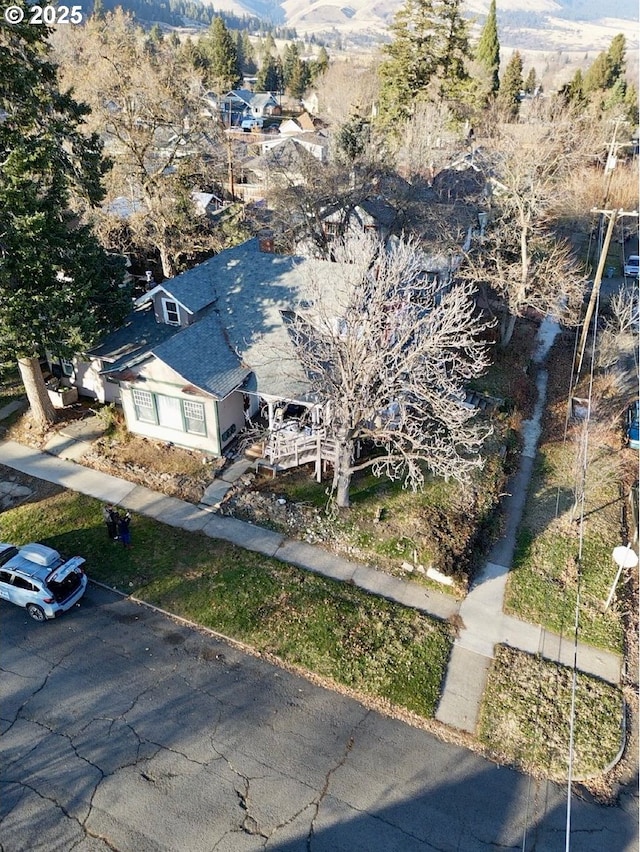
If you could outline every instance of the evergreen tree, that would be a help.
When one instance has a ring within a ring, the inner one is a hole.
[[[323,44],[320,48],[315,64],[317,70],[314,73],[314,77],[320,75],[324,73],[328,67],[329,63],[329,56]]]
[[[537,79],[535,70],[532,66],[527,75],[526,79],[524,83],[524,91],[528,94],[532,95],[536,92],[537,86]]]
[[[475,54],[477,60],[487,72],[491,79],[491,87],[490,91],[495,94],[499,88],[500,47],[497,27],[496,4],[496,0],[491,0],[488,16],[482,30]]]
[[[247,30],[243,30],[241,33],[241,46],[242,64],[240,65],[240,69],[244,74],[251,75],[255,74],[257,71],[257,67],[255,59],[255,49]]]
[[[101,249],[88,227],[79,223],[79,211],[72,208],[72,200],[90,207],[103,199],[102,177],[107,168],[98,135],[86,136],[81,129],[89,108],[59,90],[56,67],[48,60],[47,29],[24,24],[0,28],[0,109],[4,118],[0,122],[0,303],[3,307],[0,328],[0,360],[17,359],[34,418],[43,425],[56,420],[38,361],[47,349],[69,358],[97,340],[97,336],[121,321],[131,305],[127,293],[120,288],[124,267]]]
[[[518,51],[514,52],[506,68],[501,82],[498,97],[498,101],[504,112],[505,118],[509,121],[513,121],[518,118],[520,107],[520,95],[523,85],[522,75],[523,67],[522,57]]]
[[[297,44],[288,44],[285,45],[283,56],[283,79],[284,85],[288,88],[291,79],[293,75],[296,64],[299,63],[300,59],[299,49]]]
[[[308,63],[296,56],[287,86],[287,91],[292,97],[300,99],[304,94],[310,83],[311,77]]]
[[[584,76],[584,89],[585,93],[589,94],[596,91],[603,91],[608,88],[610,77],[608,61],[606,52],[601,52],[587,70]]]
[[[242,35],[239,30],[232,34],[236,53],[236,66],[241,75],[244,70],[245,66],[244,45],[242,39]]]
[[[580,107],[585,103],[584,86],[582,71],[578,68],[570,82],[561,88],[560,93],[566,100],[579,107]]]
[[[267,55],[258,73],[256,81],[256,90],[263,92],[274,92],[281,91],[282,87],[282,72],[281,67],[271,55]]]
[[[352,163],[365,153],[370,140],[371,132],[370,122],[358,115],[353,115],[339,130],[336,136],[336,142],[338,150],[349,163]]]
[[[607,53],[607,59],[609,75],[608,84],[612,86],[619,80],[624,80],[626,69],[626,61],[625,57],[626,51],[626,42],[623,34],[618,34],[613,39]]]
[[[635,85],[629,85],[626,90],[624,103],[627,119],[632,126],[635,127],[639,124],[639,110],[638,91]]]
[[[218,16],[213,21],[207,34],[201,41],[199,46],[204,62],[208,84],[217,94],[222,94],[239,86],[242,82],[242,76],[238,68],[237,53],[234,38],[227,28],[222,18]]]
[[[266,56],[271,56],[275,55],[276,51],[276,45],[271,30],[266,35],[266,36],[262,45],[263,57],[263,62]]]
[[[381,64],[380,114],[382,122],[388,124],[406,119],[411,113],[415,101],[426,97],[440,99],[458,99],[470,80],[465,65],[470,56],[467,24],[460,11],[461,0],[405,0],[405,4],[398,12],[391,27],[394,40],[383,48],[388,58]]]

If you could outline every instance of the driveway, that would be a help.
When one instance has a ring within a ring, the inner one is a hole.
[[[428,733],[382,716],[356,703],[93,585],[80,606],[53,623],[35,624],[19,609],[0,602],[0,692],[2,727],[0,766],[0,844],[3,851],[33,850],[91,852],[241,852],[264,849],[286,852],[447,852],[486,852],[494,849],[565,850],[565,790],[496,766],[459,747],[441,742]],[[572,826],[580,852],[625,852],[637,849],[637,799],[634,789],[622,797],[620,806],[606,808],[575,798],[572,805]]]

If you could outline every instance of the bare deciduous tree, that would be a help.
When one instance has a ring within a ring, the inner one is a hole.
[[[474,419],[475,412],[465,404],[465,384],[482,373],[488,364],[487,348],[481,337],[488,325],[476,311],[473,286],[469,283],[443,287],[423,275],[422,254],[413,243],[401,241],[389,251],[374,237],[362,233],[337,244],[334,285],[330,291],[311,275],[292,319],[292,333],[297,352],[318,398],[328,403],[330,433],[336,444],[332,492],[339,507],[348,507],[350,482],[355,471],[370,467],[375,475],[404,480],[404,485],[416,490],[423,484],[424,466],[436,474],[465,483],[473,469],[483,465],[478,451],[491,429]],[[355,443],[366,440],[375,448],[371,457],[363,461],[354,461]]]
[[[640,316],[640,298],[636,288],[629,288],[616,293],[611,300],[610,306],[611,314],[606,320],[604,327],[597,340],[597,365],[609,373],[615,380],[620,410],[627,405],[637,394],[640,377],[638,363]]]
[[[174,275],[183,257],[220,247],[220,239],[205,217],[200,216],[191,198],[191,191],[210,187],[226,168],[224,151],[216,121],[206,113],[201,80],[169,40],[150,41],[121,9],[100,18],[91,18],[80,34],[68,32],[59,49],[63,64],[64,77],[91,107],[90,126],[102,135],[114,165],[107,179],[107,202],[123,195],[130,203],[126,222],[135,246],[141,250],[155,249],[159,252],[164,276]],[[116,221],[104,221],[98,224],[99,233],[109,236],[119,228]]]
[[[332,61],[325,72],[317,81],[316,87],[318,99],[319,112],[323,115],[333,129],[343,126],[355,113],[365,117],[370,116],[378,97],[379,82],[374,63],[354,59],[347,61]]]
[[[564,121],[527,129],[526,138],[515,130],[500,138],[491,154],[493,169],[489,178],[492,185],[492,200],[489,225],[481,240],[474,244],[465,274],[472,280],[488,285],[504,304],[500,343],[505,347],[510,342],[517,318],[530,308],[570,323],[577,320],[585,285],[584,276],[568,242],[560,238],[554,229],[558,221],[558,198],[567,176],[582,154],[566,115]]]
[[[321,163],[306,151],[300,150],[295,164],[272,157],[269,169],[269,204],[273,211],[273,226],[284,238],[286,249],[294,251],[300,243],[308,242],[313,248],[313,252],[323,257],[329,256],[334,232],[340,234],[344,228],[353,205],[363,200],[371,190],[375,174],[365,169],[350,169],[336,162]],[[327,226],[326,217],[333,214],[332,226]]]
[[[417,176],[431,182],[435,173],[449,163],[456,149],[460,148],[461,134],[452,130],[453,122],[453,115],[444,102],[436,103],[426,101],[417,103],[410,118],[405,122],[402,130],[398,137],[398,143],[395,155],[398,170],[410,180]]]

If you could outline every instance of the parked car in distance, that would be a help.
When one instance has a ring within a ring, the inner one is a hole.
[[[640,401],[637,401],[629,407],[627,414],[627,423],[626,434],[629,448],[637,450],[640,449]]]
[[[257,117],[248,117],[243,119],[241,123],[241,129],[244,131],[250,131],[256,129],[262,129],[264,124],[263,118]]]
[[[630,255],[627,259],[624,265],[624,276],[638,277],[640,274],[640,257],[637,255]]]
[[[30,617],[40,622],[57,617],[75,605],[84,594],[88,581],[84,571],[85,559],[78,556],[67,559],[56,550],[45,545],[33,543],[20,547],[0,542],[0,598],[25,608]]]

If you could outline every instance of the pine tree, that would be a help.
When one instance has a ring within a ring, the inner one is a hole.
[[[607,59],[609,75],[608,83],[611,88],[618,80],[624,80],[626,68],[626,61],[625,57],[626,51],[626,42],[623,34],[618,34],[613,39],[607,53]]]
[[[381,65],[380,117],[387,124],[404,120],[411,114],[414,102],[427,97],[439,99],[457,99],[470,79],[465,65],[470,56],[467,24],[460,11],[461,0],[407,0],[397,14],[391,27],[393,41],[383,49],[388,57]]]
[[[523,67],[522,57],[518,51],[514,52],[506,68],[501,82],[498,97],[498,101],[504,112],[506,120],[513,121],[518,118],[520,107],[520,95],[523,85],[522,75]]]
[[[0,109],[4,117],[0,124],[0,303],[3,307],[0,328],[0,360],[17,359],[35,420],[44,425],[55,420],[38,361],[47,349],[69,358],[94,342],[99,334],[119,323],[130,306],[127,292],[121,289],[123,267],[101,249],[88,227],[79,223],[78,211],[71,208],[72,197],[88,206],[97,205],[104,196],[102,177],[107,169],[98,135],[85,136],[81,129],[89,108],[59,90],[56,67],[48,60],[47,30],[25,24],[0,29]]]
[[[270,54],[266,56],[258,73],[256,81],[256,90],[263,92],[274,92],[281,91],[282,87],[282,72],[278,62]]]
[[[475,54],[477,61],[485,68],[491,79],[491,87],[490,91],[495,94],[499,88],[500,47],[498,35],[496,8],[496,0],[491,0],[488,16],[482,30]]]
[[[292,97],[301,99],[309,85],[311,77],[308,63],[298,57],[296,57],[290,76],[287,87],[287,91]]]
[[[200,49],[204,59],[208,83],[215,92],[222,94],[239,86],[242,82],[242,76],[238,68],[237,53],[233,36],[227,28],[222,18],[217,16],[213,21],[207,35],[201,40]]]
[[[584,76],[584,89],[585,93],[589,94],[596,91],[605,91],[608,87],[610,76],[607,55],[605,52],[601,52],[587,70]]]
[[[288,44],[285,45],[283,59],[283,80],[285,87],[288,87],[294,72],[294,68],[300,59],[299,49],[297,44]]]
[[[526,93],[532,95],[536,92],[537,86],[537,79],[535,69],[532,67],[529,71],[525,80],[523,88]]]
[[[242,53],[244,64],[240,70],[246,74],[252,75],[257,72],[257,66],[255,60],[255,50],[250,38],[247,30],[243,30],[241,35],[242,47]]]

